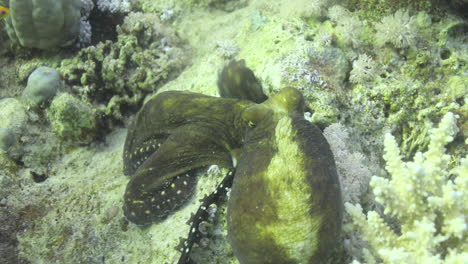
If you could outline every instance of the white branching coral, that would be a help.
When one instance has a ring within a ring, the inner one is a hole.
[[[393,44],[397,48],[406,48],[415,45],[416,41],[417,25],[416,21],[416,17],[410,17],[408,11],[399,10],[392,15],[384,17],[380,23],[375,24],[376,34],[376,42],[379,46],[383,46],[384,44],[389,43]]]
[[[383,219],[377,212],[371,211],[365,216],[360,205],[345,204],[347,212],[352,216],[354,223],[372,248],[372,254],[366,254],[368,263],[376,263],[375,255],[385,263],[426,263],[431,264],[454,263],[465,263],[468,258],[468,230],[466,217],[468,213],[468,160],[466,156],[457,163],[452,156],[446,153],[445,145],[452,142],[458,131],[455,115],[449,112],[443,118],[438,128],[431,129],[429,149],[424,153],[418,152],[412,162],[403,162],[395,138],[389,134],[385,138],[385,153],[384,158],[387,162],[386,169],[392,175],[391,179],[373,176],[370,183],[377,201],[386,206],[384,213],[397,218],[401,226],[401,232],[395,232]],[[449,165],[456,162],[452,170]]]
[[[351,72],[350,73],[350,80],[352,83],[356,83],[361,84],[369,81],[375,78],[379,73],[379,71],[377,63],[369,56],[365,54],[360,54],[362,55],[359,55],[358,59],[353,62],[353,68]]]

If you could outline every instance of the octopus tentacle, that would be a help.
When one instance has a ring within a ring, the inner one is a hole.
[[[215,205],[219,208],[224,201],[223,197],[226,197],[226,195],[230,190],[234,176],[235,172],[235,168],[231,168],[226,175],[223,180],[211,194],[205,197],[201,200],[201,204],[199,208],[195,214],[191,218],[189,222],[190,228],[187,239],[182,239],[180,243],[176,249],[182,253],[177,264],[186,264],[190,263],[190,252],[193,245],[202,237],[201,233],[198,228],[200,224],[208,218],[209,218],[209,214],[207,210],[210,206]]]
[[[230,153],[221,145],[214,138],[206,137],[207,129],[189,125],[190,129],[183,129],[176,131],[160,146],[158,150],[150,155],[138,169],[128,184],[124,196],[124,213],[129,220],[140,225],[147,224],[165,217],[170,213],[179,208],[192,196],[193,190],[196,183],[195,173],[197,168],[202,168],[214,164],[227,168],[232,167],[232,163]]]

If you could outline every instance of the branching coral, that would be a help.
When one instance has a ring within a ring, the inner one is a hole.
[[[346,210],[353,218],[355,224],[373,249],[369,254],[365,254],[368,263],[376,263],[375,256],[387,263],[461,263],[468,258],[468,231],[466,217],[468,213],[468,160],[466,156],[457,163],[454,157],[446,153],[445,145],[452,142],[458,131],[456,124],[456,116],[449,112],[442,119],[439,127],[431,130],[431,139],[426,153],[417,152],[412,162],[404,162],[394,137],[388,133],[384,142],[386,154],[383,156],[387,163],[386,169],[392,175],[391,179],[373,176],[370,184],[378,202],[386,206],[384,213],[397,218],[401,226],[401,231],[397,232],[389,226],[377,212],[371,211],[365,216],[360,205],[345,204]]]

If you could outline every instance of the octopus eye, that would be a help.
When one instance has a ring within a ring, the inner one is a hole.
[[[246,109],[242,114],[242,119],[247,123],[248,127],[252,128],[254,127],[260,122],[266,118],[270,115],[271,115],[271,110],[265,106],[261,104],[257,104],[259,105],[254,105]]]

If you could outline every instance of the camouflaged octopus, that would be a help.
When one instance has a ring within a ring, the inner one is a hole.
[[[227,187],[232,186],[228,203],[228,240],[241,264],[268,264],[325,263],[337,243],[341,228],[342,206],[339,182],[332,153],[326,140],[319,129],[304,118],[305,104],[302,94],[294,88],[286,88],[270,98],[263,94],[261,85],[242,60],[232,62],[223,69],[218,82],[221,98],[186,92],[169,91],[161,93],[147,102],[139,112],[129,130],[124,149],[124,173],[133,176],[127,186],[124,197],[124,214],[131,222],[142,225],[162,219],[181,206],[191,197],[196,181],[195,172],[201,168],[214,164],[231,169],[217,190],[202,200],[202,204],[193,219],[191,231],[181,250],[182,255],[178,263],[189,263],[189,251],[197,237],[197,232],[193,232],[206,214],[203,210],[226,194]]]

